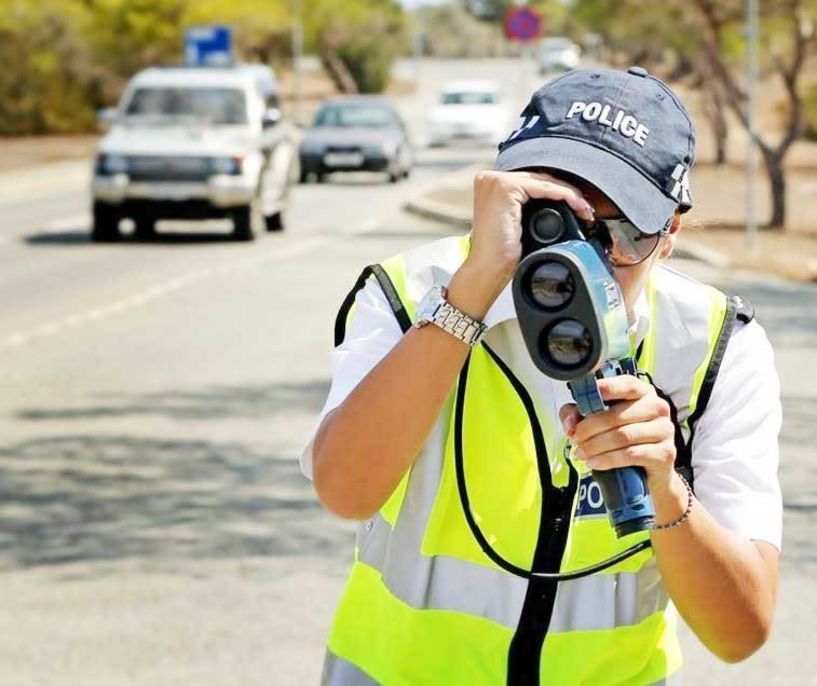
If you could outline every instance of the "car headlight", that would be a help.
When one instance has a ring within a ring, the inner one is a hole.
[[[364,150],[365,154],[372,156],[377,156],[382,155],[386,157],[390,157],[395,154],[397,148],[397,144],[393,139],[388,139],[378,144],[366,146]]]
[[[241,175],[243,158],[239,157],[214,157],[209,160],[210,171],[214,174],[231,175]]]
[[[127,173],[129,168],[129,161],[126,156],[111,154],[99,154],[97,158],[97,163],[96,165],[97,173],[105,175],[113,175],[123,173]]]

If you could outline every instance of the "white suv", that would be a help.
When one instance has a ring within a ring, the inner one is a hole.
[[[276,82],[272,70],[257,64],[222,68],[150,68],[137,74],[129,83],[116,109],[102,112],[101,116],[113,126],[99,144],[92,183],[93,207],[92,240],[111,241],[119,238],[119,221],[125,217],[133,220],[137,237],[148,238],[154,234],[157,219],[205,219],[224,216],[232,219],[235,240],[251,240],[263,230],[281,230],[290,185],[297,177],[295,145],[291,127],[281,120]]]

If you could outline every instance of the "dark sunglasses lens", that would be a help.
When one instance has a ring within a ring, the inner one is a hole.
[[[630,266],[640,263],[649,257],[655,249],[661,239],[659,234],[646,234],[641,232],[627,220],[609,220],[604,222],[611,244],[608,251],[611,262],[618,266]]]

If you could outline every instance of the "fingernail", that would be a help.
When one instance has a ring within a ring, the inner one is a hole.
[[[564,431],[567,436],[572,436],[574,430],[576,425],[576,418],[573,416],[568,416],[563,422],[563,427]]]
[[[574,459],[581,460],[585,459],[584,458],[584,453],[582,449],[583,448],[576,448],[574,452]]]

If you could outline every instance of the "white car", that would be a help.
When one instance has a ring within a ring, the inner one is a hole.
[[[568,71],[578,67],[581,59],[581,49],[575,42],[565,37],[546,37],[540,42],[538,52],[538,65],[540,74],[557,71]]]
[[[452,82],[445,85],[440,94],[438,103],[431,111],[428,118],[428,139],[431,146],[445,145],[456,139],[472,139],[497,144],[508,135],[510,121],[509,110],[502,100],[499,86],[494,81],[481,81],[473,80]]]
[[[277,104],[277,85],[272,70],[259,64],[220,68],[192,67],[153,67],[139,73],[130,81],[117,108],[100,114],[112,127],[99,144],[92,182],[93,210],[92,240],[109,242],[119,237],[119,221],[125,217],[133,220],[138,238],[153,236],[157,219],[202,219],[225,217],[232,219],[234,239],[250,240],[265,229],[272,231],[282,229],[289,188],[296,177],[297,156],[292,128],[282,120]]]

